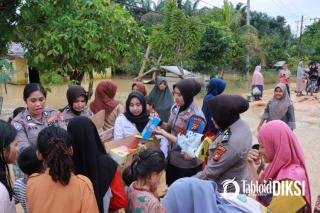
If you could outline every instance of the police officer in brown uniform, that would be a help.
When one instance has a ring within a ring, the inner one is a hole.
[[[214,125],[219,127],[221,133],[209,147],[209,156],[208,163],[203,170],[194,176],[201,179],[212,180],[217,183],[219,192],[223,192],[224,188],[223,183],[226,180],[233,180],[238,183],[240,189],[240,193],[243,193],[242,185],[242,181],[250,181],[249,171],[247,166],[246,157],[252,145],[252,135],[249,126],[240,118],[239,114],[246,111],[249,107],[248,102],[240,96],[232,95],[219,95],[208,102],[209,108],[212,112]],[[235,186],[232,184],[228,184],[226,192],[235,192]]]
[[[73,85],[68,88],[66,95],[68,103],[68,107],[67,105],[63,110],[63,117],[66,124],[67,126],[71,119],[77,116],[83,116],[91,119],[92,113],[86,108],[88,99],[87,94],[83,87],[78,85]]]
[[[66,129],[66,126],[63,120],[63,115],[58,111],[49,108],[45,108],[46,96],[46,92],[43,87],[39,84],[35,83],[30,83],[25,86],[23,94],[23,98],[26,104],[26,109],[18,114],[11,122],[17,131],[17,140],[20,153],[24,148],[25,148],[31,145],[31,144],[36,145],[37,137],[39,132],[46,127],[51,125],[55,125],[60,127]]]

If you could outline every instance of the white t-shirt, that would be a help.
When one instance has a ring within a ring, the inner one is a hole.
[[[15,202],[14,198],[13,197],[11,201],[9,195],[9,194],[6,188],[3,183],[0,182],[0,213],[16,213]]]
[[[139,134],[139,132],[136,127],[136,125],[128,120],[124,115],[125,114],[120,114],[116,119],[114,127],[114,139],[120,139],[137,134]]]

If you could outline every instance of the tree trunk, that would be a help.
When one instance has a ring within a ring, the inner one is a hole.
[[[71,81],[76,81],[74,82],[78,85],[81,85],[82,79],[83,81],[84,74],[85,73],[80,71],[76,69],[72,71],[69,71],[68,74]]]
[[[89,73],[89,79],[88,94],[88,100],[90,100],[90,99],[93,94],[93,72],[92,69]]]
[[[149,43],[143,60],[141,68],[139,72],[138,77],[140,77],[143,73],[147,62],[150,54],[151,49],[151,45]]]

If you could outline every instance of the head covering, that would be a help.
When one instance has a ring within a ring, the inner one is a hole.
[[[288,110],[288,108],[292,103],[288,93],[286,85],[282,83],[278,83],[280,84],[277,84],[274,90],[275,90],[278,88],[280,88],[283,92],[283,98],[280,100],[279,100],[274,97],[270,100],[269,109],[270,120],[280,120],[284,117]]]
[[[211,119],[212,118],[212,114],[208,106],[208,102],[213,99],[224,91],[226,86],[226,82],[224,80],[217,78],[212,78],[209,82],[209,83],[207,87],[207,93],[205,97],[204,98],[203,103],[202,110],[205,116],[207,122],[204,132],[211,130],[215,132],[216,133],[217,131]]]
[[[263,76],[261,72],[261,66],[256,66],[254,72],[253,71],[252,81],[252,85],[264,85],[264,80]]]
[[[132,86],[132,90],[134,86],[137,86],[137,91],[141,92],[145,97],[147,94],[146,88],[145,87],[143,83],[141,82],[133,82]]]
[[[194,96],[196,96],[201,90],[201,86],[199,82],[196,79],[192,78],[186,78],[188,79],[183,79],[176,83],[173,87],[173,90],[176,86],[180,91],[180,92],[183,97],[185,105],[184,103],[184,105],[180,107],[179,112],[186,110],[191,104],[192,104]]]
[[[157,76],[154,88],[152,90],[149,95],[149,97],[153,103],[155,107],[155,109],[159,115],[161,120],[167,122],[169,117],[171,106],[172,108],[173,102],[173,97],[168,85],[167,81],[165,77]],[[159,88],[161,82],[165,82],[166,83],[166,87],[164,91],[161,91]]]
[[[117,164],[106,152],[103,146],[96,128],[92,121],[84,116],[79,116],[72,119],[69,123],[68,128],[68,132],[73,139],[74,142],[73,147],[73,158],[75,169],[75,173],[83,175],[89,178],[92,182],[96,198],[100,212],[103,212],[103,198],[109,188],[111,182],[113,178],[117,168]]]
[[[245,112],[249,108],[249,104],[247,100],[240,96],[236,95],[226,95],[222,94],[217,96],[212,100],[211,99],[208,103],[209,109],[211,111],[213,118],[215,122],[220,128],[220,129],[224,130],[226,129],[240,118],[239,114]]]
[[[179,179],[172,184],[168,189],[166,196],[162,199],[162,203],[168,213],[208,213],[231,212],[245,212],[231,204],[223,198],[221,196],[217,190],[217,183],[206,180],[202,180],[197,178],[189,177],[191,178],[183,178]]]
[[[260,182],[267,181],[270,179],[275,180],[282,180],[287,179],[292,180],[305,181],[305,199],[309,208],[311,204],[311,199],[309,181],[308,175],[306,169],[303,151],[301,146],[293,131],[289,128],[287,124],[279,120],[274,120],[276,121],[271,121],[263,125],[258,133],[258,138],[259,142],[264,146],[265,152],[267,156],[271,161],[263,172],[260,177]]]
[[[105,113],[106,117],[114,110],[119,103],[115,100],[114,99],[117,89],[117,85],[113,82],[110,80],[104,80],[106,81],[101,81],[98,85],[95,91],[95,98],[93,102],[91,102],[90,107],[90,108],[94,114],[102,110],[105,110]]]
[[[66,95],[68,101],[68,105],[70,109],[74,114],[79,115],[82,113],[73,109],[73,104],[79,96],[84,96],[84,97],[87,104],[88,98],[87,94],[85,90],[82,86],[78,85],[73,85],[68,88]]]
[[[149,116],[146,107],[146,102],[145,98],[142,93],[135,91],[131,93],[130,93],[126,101],[126,111],[124,114],[127,119],[131,122],[135,124],[138,131],[141,133],[148,122],[149,120]],[[129,107],[131,101],[135,96],[140,102],[142,106],[142,111],[140,115],[136,116],[135,116],[130,112]]]

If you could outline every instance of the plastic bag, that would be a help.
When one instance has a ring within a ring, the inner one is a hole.
[[[257,95],[261,95],[261,92],[258,87],[255,86],[252,90],[252,93],[255,97]]]
[[[187,154],[192,157],[196,157],[196,153],[201,143],[201,138],[203,134],[198,133],[190,131],[187,131],[186,135],[178,135],[177,142],[178,144],[181,148],[181,153],[183,153]]]

